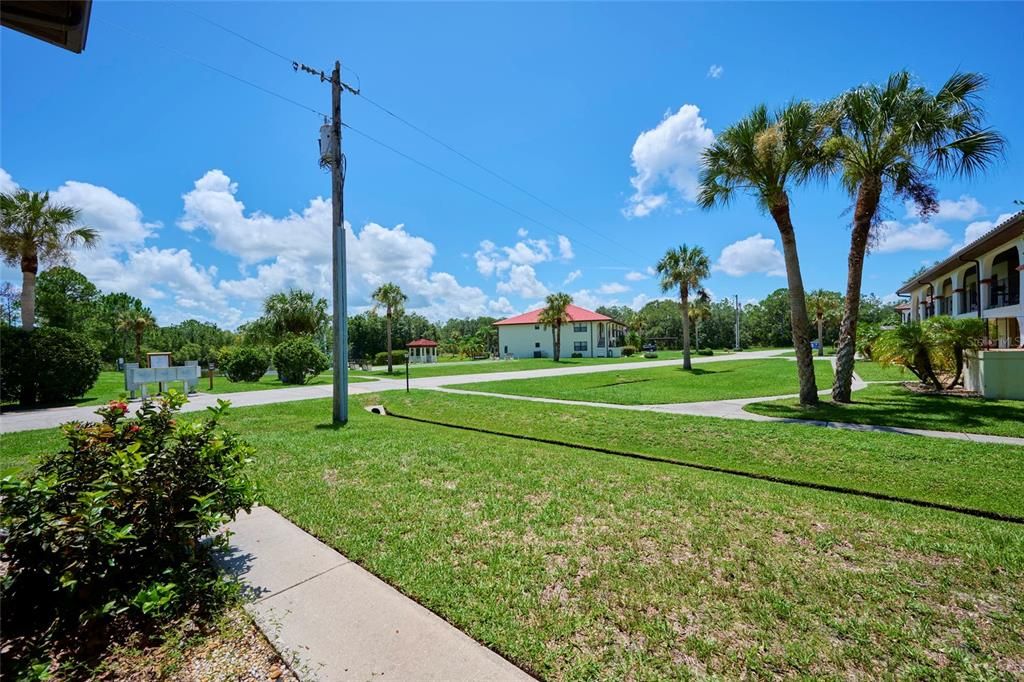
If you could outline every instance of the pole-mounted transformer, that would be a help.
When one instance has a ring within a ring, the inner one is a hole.
[[[323,169],[329,169],[333,166],[337,151],[337,140],[334,131],[334,126],[326,120],[320,128],[319,151],[319,166]]]

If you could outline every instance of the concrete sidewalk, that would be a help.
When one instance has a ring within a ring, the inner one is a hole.
[[[229,525],[232,533],[230,553],[219,560],[227,571],[241,577],[254,596],[246,609],[300,678],[328,681],[382,679],[387,680],[488,680],[529,681],[532,677],[315,538],[267,507],[258,507]]]

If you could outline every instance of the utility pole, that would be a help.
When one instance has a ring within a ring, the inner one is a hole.
[[[342,86],[340,61],[336,61],[331,77],[333,157],[331,165],[332,179],[332,201],[333,215],[332,234],[333,352],[333,424],[344,425],[348,420],[348,351],[346,241],[344,227],[344,179],[345,172],[342,150],[341,101]]]
[[[346,241],[344,227],[344,187],[346,172],[345,158],[342,152],[341,94],[344,89],[356,95],[360,92],[342,81],[340,61],[336,61],[333,71],[329,77],[321,70],[315,69],[299,62],[293,62],[293,68],[319,77],[321,82],[327,81],[331,82],[331,121],[321,128],[320,153],[320,166],[330,166],[332,178],[332,283],[333,369],[333,424],[344,425],[348,420],[348,329],[347,318]]]
[[[738,300],[738,295],[735,295],[735,325],[734,329],[735,333],[735,350],[739,351],[741,347],[740,344],[740,308]]]

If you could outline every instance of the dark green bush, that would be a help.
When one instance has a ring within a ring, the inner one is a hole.
[[[2,626],[5,638],[29,649],[12,658],[24,660],[56,646],[86,646],[86,642],[109,641],[104,628],[135,619],[150,623],[195,607],[224,587],[223,579],[210,567],[210,549],[223,546],[222,526],[241,509],[249,510],[255,500],[255,488],[248,476],[251,449],[217,424],[228,404],[222,400],[205,420],[175,420],[176,413],[186,398],[175,391],[155,402],[144,402],[138,419],[127,419],[128,406],[117,401],[97,410],[103,421],[96,423],[69,423],[62,427],[67,444],[59,453],[44,456],[37,470],[23,480],[9,476],[0,481],[0,526],[7,532],[0,549],[0,559],[8,564],[2,587]]]
[[[634,355],[637,351],[636,347],[630,345],[622,346],[620,353],[622,357],[628,357]]]
[[[173,359],[176,363],[180,364],[186,361],[197,361],[201,359],[202,353],[202,349],[198,344],[189,342],[183,345],[175,352],[173,354]]]
[[[571,357],[572,358],[582,358],[583,354],[580,352],[572,352]]]
[[[85,335],[57,328],[42,328],[29,331],[4,327],[0,334],[0,390],[3,400],[19,400],[23,405],[64,402],[83,395],[96,383],[101,367],[101,359],[98,351]]]
[[[240,346],[232,348],[228,351],[222,351],[219,360],[219,366],[223,373],[233,382],[256,382],[266,373],[271,361],[271,354],[269,350],[260,346]]]
[[[406,350],[393,350],[392,355],[392,361],[393,365],[404,365],[406,361]],[[376,366],[386,366],[388,362],[388,355],[386,351],[378,353],[374,356],[374,360],[373,364]]]
[[[695,353],[702,356],[711,356],[714,354],[712,349],[708,348],[698,349]]]
[[[326,355],[308,338],[296,337],[283,342],[276,347],[273,352],[273,361],[281,381],[287,384],[304,384],[312,377],[317,375],[330,367],[330,362]]]

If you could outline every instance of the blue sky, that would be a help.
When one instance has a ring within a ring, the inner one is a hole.
[[[702,145],[761,101],[777,106],[792,98],[822,100],[858,83],[883,80],[893,69],[908,68],[933,89],[957,69],[979,71],[991,78],[985,100],[990,122],[1010,140],[1005,160],[980,181],[940,181],[943,210],[926,225],[892,204],[882,247],[867,260],[864,291],[886,296],[920,263],[934,261],[1013,210],[1012,199],[1024,197],[1024,120],[1020,107],[1024,52],[1024,6],[1017,4],[491,4],[120,3],[96,2],[86,52],[77,56],[4,29],[1,44],[0,186],[52,191],[104,234],[100,249],[76,256],[75,266],[106,290],[126,290],[143,298],[164,324],[195,316],[232,327],[256,315],[263,295],[292,285],[329,293],[329,177],[316,167],[317,115],[197,64],[191,56],[323,112],[329,105],[329,88],[267,53],[195,17],[195,12],[227,26],[284,55],[326,69],[339,57],[367,95],[573,217],[573,221],[515,190],[354,96],[344,98],[345,121],[544,224],[529,221],[353,133],[346,133],[351,305],[360,311],[375,283],[396,280],[410,295],[409,307],[432,317],[509,314],[531,308],[547,291],[568,290],[581,305],[638,304],[661,295],[648,270],[670,245],[701,244],[716,264],[708,286],[716,297],[758,298],[784,284],[774,224],[747,199],[708,213],[692,204],[695,163]],[[841,290],[845,282],[849,200],[835,184],[799,189],[792,199],[805,284]],[[20,274],[6,267],[3,277],[20,283]]]

